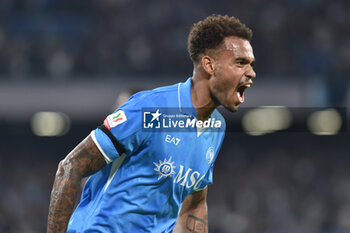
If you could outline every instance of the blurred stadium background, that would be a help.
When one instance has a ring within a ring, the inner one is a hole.
[[[210,232],[219,233],[301,232],[316,233],[327,232],[331,233],[350,232],[350,156],[347,109],[349,105],[350,35],[350,2],[346,0],[270,0],[224,1],[96,0],[2,0],[0,4],[0,218],[0,233],[28,233],[45,232],[50,191],[58,162],[111,112],[120,93],[133,87],[147,89],[186,80],[192,74],[192,66],[186,50],[187,35],[193,23],[213,13],[235,15],[254,30],[253,45],[257,62],[256,69],[258,76],[252,89],[247,90],[245,109],[235,115],[224,112],[230,129],[215,167],[214,183],[209,190],[209,211]],[[305,109],[322,108],[298,118],[290,114],[295,109]],[[279,107],[267,112],[255,111],[266,105]],[[258,122],[256,128],[246,130],[253,122]],[[343,107],[340,112],[333,107]],[[292,125],[300,125],[293,130]]]

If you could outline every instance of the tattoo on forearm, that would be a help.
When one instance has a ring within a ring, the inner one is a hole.
[[[205,220],[197,217],[193,215],[188,215],[187,219],[186,220],[186,228],[189,232],[194,233],[203,233],[207,232],[206,227],[207,229],[207,224]]]
[[[47,229],[49,233],[54,232],[65,232],[66,230],[69,219],[72,213],[80,183],[83,176],[91,174],[99,170],[105,165],[105,161],[91,139],[87,138],[72,151],[70,155],[67,156],[67,160],[64,164],[60,164],[55,180],[52,191],[51,196],[48,219],[48,224]]]

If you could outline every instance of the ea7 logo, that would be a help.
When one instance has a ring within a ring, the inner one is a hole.
[[[167,134],[165,138],[165,142],[176,145],[177,146],[181,140],[179,138],[175,137],[171,136],[173,135]]]

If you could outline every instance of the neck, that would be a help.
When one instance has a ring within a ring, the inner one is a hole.
[[[191,93],[192,103],[195,109],[197,114],[197,118],[200,120],[207,120],[217,106],[215,104],[210,93],[209,84],[209,77],[207,78],[203,73],[194,71],[192,80],[191,89]]]

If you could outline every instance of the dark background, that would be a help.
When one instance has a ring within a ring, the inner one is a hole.
[[[192,65],[186,50],[187,35],[193,23],[213,13],[229,14],[237,17],[255,31],[252,43],[255,52],[257,77],[252,88],[247,91],[245,107],[255,108],[264,105],[311,108],[320,107],[342,107],[346,109],[349,104],[350,34],[350,1],[300,0],[194,1],[88,0],[84,1],[72,0],[2,0],[0,4],[0,221],[0,233],[28,233],[45,232],[50,192],[58,163],[62,159],[111,112],[118,95],[123,91],[133,87],[148,89],[185,80],[192,74]],[[347,129],[333,136],[316,136],[306,129],[301,132],[277,132],[260,136],[251,136],[243,132],[228,132],[215,167],[214,184],[209,189],[208,203],[210,232],[222,233],[235,232],[249,233],[272,232],[350,232],[350,208],[349,135]],[[66,113],[70,120],[70,128],[66,135],[56,137],[38,137],[31,131],[31,122],[35,113],[40,111],[54,111]],[[229,114],[225,116],[227,123],[241,125],[238,119]]]

